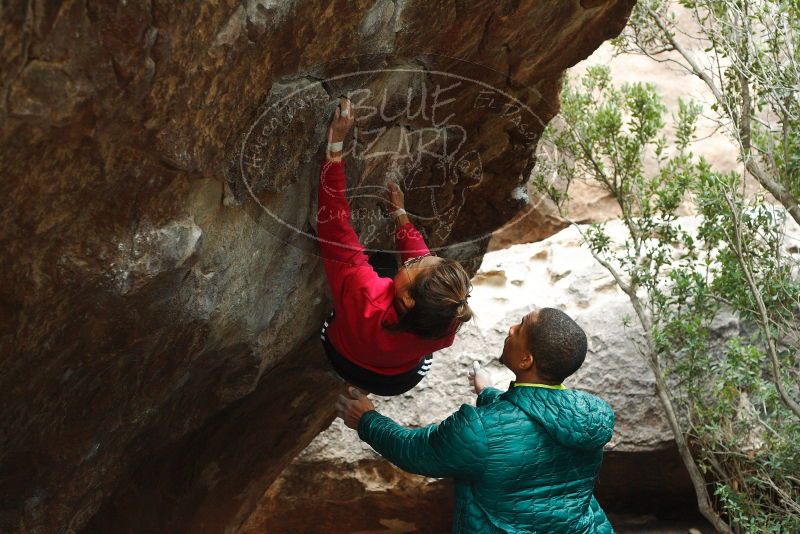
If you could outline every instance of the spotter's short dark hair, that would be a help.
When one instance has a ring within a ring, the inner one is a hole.
[[[534,358],[540,375],[544,378],[559,383],[577,371],[585,360],[588,344],[586,335],[582,328],[565,313],[560,310],[552,308],[542,308],[539,312],[537,320],[526,324],[527,348]]]

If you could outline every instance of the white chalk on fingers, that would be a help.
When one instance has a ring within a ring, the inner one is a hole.
[[[341,117],[348,118],[350,115],[351,107],[351,103],[348,97],[342,95],[340,98],[340,102],[339,107],[341,111],[340,114]]]
[[[474,361],[473,364],[473,371],[476,373],[480,370],[481,366],[479,362],[478,361]]]

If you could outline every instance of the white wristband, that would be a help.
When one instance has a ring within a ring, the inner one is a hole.
[[[401,208],[397,209],[389,214],[393,217],[398,217],[402,215],[406,215],[407,213],[405,209]]]
[[[328,143],[327,147],[328,151],[329,152],[341,152],[343,148],[343,141],[338,141],[340,142]]]

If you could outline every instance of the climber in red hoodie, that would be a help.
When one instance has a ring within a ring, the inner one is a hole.
[[[470,289],[469,277],[459,262],[431,255],[421,235],[410,222],[404,208],[403,194],[396,184],[390,182],[388,198],[396,225],[395,240],[403,262],[394,278],[381,278],[369,263],[363,247],[350,224],[350,208],[344,193],[346,185],[342,156],[343,142],[355,119],[349,100],[342,99],[334,114],[328,133],[327,157],[322,166],[318,192],[317,232],[327,278],[332,291],[334,311],[325,323],[321,335],[327,355],[335,371],[347,382],[369,392],[385,396],[399,395],[413,388],[427,373],[431,366],[433,352],[451,345],[459,326],[473,316],[467,301]]]

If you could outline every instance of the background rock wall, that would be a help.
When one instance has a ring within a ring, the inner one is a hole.
[[[313,199],[325,127],[337,93],[362,90],[363,104],[378,107],[380,95],[403,96],[366,122],[347,173],[355,189],[382,185],[387,177],[414,178],[407,199],[433,246],[460,245],[443,253],[478,263],[489,233],[512,217],[521,204],[514,192],[533,163],[530,156],[540,129],[557,110],[557,86],[562,72],[621,30],[634,0],[581,2],[356,0],[343,2],[249,0],[204,2],[73,0],[41,2],[11,0],[0,5],[0,190],[3,199],[0,226],[0,530],[32,532],[90,531],[105,532],[234,532],[244,523],[274,477],[329,421],[337,382],[326,372],[314,334],[329,306],[323,274],[312,237]],[[419,134],[414,150],[442,155],[410,165],[368,154],[395,146],[410,132]],[[459,134],[447,140],[447,125],[432,119],[436,100],[422,100],[453,78],[466,81],[438,99]],[[377,246],[387,241],[387,221],[365,217],[355,221],[363,238]],[[486,87],[525,108],[516,114],[479,100]],[[375,196],[363,193],[353,203],[374,212]],[[417,115],[401,111],[410,102],[427,111]],[[460,160],[446,156],[451,141],[458,144]],[[435,164],[455,162],[444,179]]]
[[[697,120],[697,136],[699,141],[693,144],[694,153],[703,157],[715,168],[721,171],[732,171],[738,169],[740,164],[737,160],[738,149],[713,118],[715,98],[701,79],[668,62],[657,62],[646,56],[630,53],[618,53],[611,42],[607,41],[588,57],[569,70],[567,74],[573,82],[583,76],[590,65],[603,65],[609,67],[613,84],[636,83],[652,84],[669,110],[677,109],[679,99],[691,100],[702,106],[705,111]],[[529,183],[528,192],[532,201],[507,226],[495,231],[488,250],[497,250],[514,244],[540,241],[568,225],[567,221],[560,217],[556,206]],[[618,218],[620,214],[618,205],[609,194],[596,185],[584,182],[574,182],[565,208],[570,218],[578,223],[600,222]],[[679,27],[689,35],[697,34],[698,30],[690,10],[674,6]],[[707,53],[701,43],[688,38],[683,44],[695,57],[705,59]],[[752,178],[745,177],[746,191],[755,195],[761,188]],[[697,213],[690,201],[685,201],[680,211],[683,216]],[[668,113],[664,118],[668,131],[674,130],[674,118]],[[653,170],[655,161],[646,158],[646,169]],[[680,55],[673,51],[663,56],[678,59]]]

